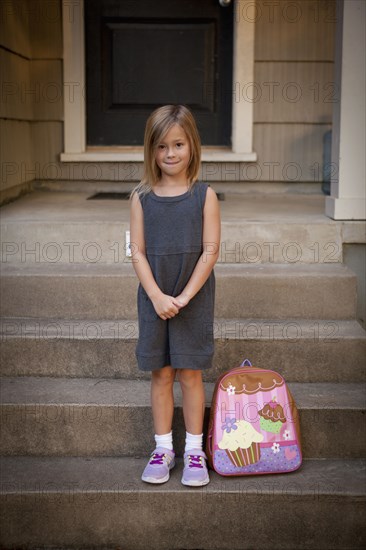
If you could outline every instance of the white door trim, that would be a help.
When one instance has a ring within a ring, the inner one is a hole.
[[[62,158],[66,154],[82,153],[86,151],[86,113],[85,90],[85,56],[84,33],[84,0],[80,0],[77,2],[71,2],[68,0],[62,0],[62,7],[63,29],[63,79],[64,101],[64,153],[61,154],[61,160],[68,160]]]
[[[63,71],[64,93],[64,151],[61,155],[61,161],[66,162],[90,161],[95,162],[143,161],[142,147],[125,146],[117,147],[87,147],[86,140],[85,65],[84,12],[84,0],[62,0],[63,24]],[[248,12],[247,7],[253,7],[254,0],[236,0],[234,6],[234,39],[232,125],[232,147],[202,147],[202,161],[255,162],[257,157],[253,149],[253,103],[248,92],[254,81],[254,40],[255,22],[242,15]]]

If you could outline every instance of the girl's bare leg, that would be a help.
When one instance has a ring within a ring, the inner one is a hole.
[[[188,432],[192,434],[201,434],[203,431],[203,425],[205,405],[205,394],[202,376],[202,371],[189,369],[181,369],[178,374],[183,396],[183,412],[186,430]]]
[[[169,366],[167,366],[152,372],[151,393],[151,401],[155,434],[160,435],[166,434],[170,432],[172,428],[172,424],[174,408],[173,385],[176,373],[176,370]]]

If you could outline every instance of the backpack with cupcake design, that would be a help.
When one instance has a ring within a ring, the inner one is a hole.
[[[206,448],[209,466],[220,475],[228,476],[282,473],[293,471],[299,468],[302,462],[299,417],[295,402],[282,376],[275,371],[253,367],[246,358],[240,366],[222,374],[216,383],[212,400]]]

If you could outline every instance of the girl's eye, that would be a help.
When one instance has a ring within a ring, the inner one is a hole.
[[[164,147],[164,145],[158,145],[158,149],[163,149]]]
[[[180,147],[184,145],[183,143],[177,143],[177,147]]]

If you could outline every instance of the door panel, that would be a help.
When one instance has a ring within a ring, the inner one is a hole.
[[[132,2],[121,0],[86,0],[85,7],[87,102],[87,141],[89,145],[127,145],[142,144],[144,129],[147,117],[156,107],[171,103],[183,103],[191,108],[197,120],[203,144],[210,145],[230,145],[231,127],[232,37],[233,20],[232,7],[221,8],[217,0],[203,0],[196,2],[185,0],[144,0]]]

